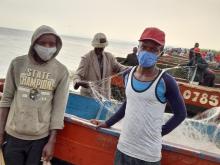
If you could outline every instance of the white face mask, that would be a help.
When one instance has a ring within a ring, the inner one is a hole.
[[[34,48],[38,55],[43,61],[47,61],[51,59],[54,54],[57,50],[56,47],[49,48],[42,46],[38,44],[35,44]]]

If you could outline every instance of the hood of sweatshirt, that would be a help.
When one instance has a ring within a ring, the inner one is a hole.
[[[29,54],[28,52],[29,58],[30,56],[32,60],[33,59],[33,55],[35,54],[34,46],[38,38],[42,36],[43,35],[47,34],[51,34],[55,36],[56,36],[57,40],[56,46],[57,50],[54,55],[53,58],[50,59],[52,59],[56,57],[62,47],[62,41],[60,37],[53,28],[50,27],[45,25],[43,25],[41,26],[34,31],[36,32],[34,32],[31,40],[31,44],[29,50]]]

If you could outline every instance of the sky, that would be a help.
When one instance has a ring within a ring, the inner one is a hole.
[[[166,45],[178,47],[183,47],[188,48],[193,47],[195,42],[199,42],[201,48],[220,50],[220,23],[219,19],[220,15],[220,0],[0,0],[0,26],[34,31],[38,27],[43,24],[51,26],[60,34],[67,35],[92,38],[96,32],[102,32],[106,34],[108,39],[113,40],[136,42],[139,38],[141,34],[146,27],[158,27],[166,33]]]

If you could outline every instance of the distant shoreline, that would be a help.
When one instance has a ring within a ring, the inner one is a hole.
[[[74,35],[61,34],[61,36],[68,38],[81,39],[79,40],[91,41],[92,39],[92,35],[90,39],[90,37],[82,37]],[[121,43],[119,44],[132,45],[137,45],[138,42],[132,42],[120,40],[114,39],[113,40],[109,39],[109,43],[110,42],[118,44]],[[8,27],[0,27],[0,30],[7,30],[16,31],[28,33],[32,34],[33,32],[34,31],[23,29],[19,29]]]

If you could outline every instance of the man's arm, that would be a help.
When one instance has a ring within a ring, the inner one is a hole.
[[[119,121],[124,117],[125,113],[126,105],[126,100],[120,107],[118,111],[111,117],[105,122],[108,128],[109,127],[110,127]]]
[[[3,139],[4,135],[5,127],[8,115],[12,101],[14,97],[14,94],[16,87],[14,79],[14,73],[13,60],[10,65],[8,70],[4,86],[3,93],[0,103],[0,146],[3,142]]]
[[[1,107],[0,110],[0,147],[1,149],[1,145],[2,145],[4,141],[4,137],[5,127],[8,115],[9,109],[9,107]]]
[[[62,78],[56,88],[55,91],[53,98],[52,107],[51,117],[50,124],[50,130],[62,129],[63,128],[64,118],[64,114],[66,107],[67,102],[69,94],[69,74],[67,70],[66,70]]]
[[[2,98],[0,102],[0,107],[10,107],[13,99],[14,98],[14,94],[16,89],[16,86],[14,76],[14,69],[13,64],[14,60],[13,60],[10,65],[7,73],[4,85],[3,93]]]
[[[47,143],[44,147],[42,153],[42,157],[44,161],[50,161],[52,158],[54,153],[54,149],[56,141],[57,130],[51,130],[50,133],[49,139]]]
[[[52,159],[54,151],[54,146],[55,146],[57,130],[63,129],[64,125],[64,115],[66,107],[69,91],[69,74],[67,70],[66,70],[56,89],[54,94],[53,101],[50,124],[50,134],[49,139],[47,143],[44,147],[42,153],[42,157],[44,161],[49,161]]]
[[[113,72],[117,73],[123,71],[127,69],[128,67],[123,65],[119,63],[115,57],[111,54],[110,55],[112,59]]]
[[[124,102],[117,112],[111,117],[106,121],[104,122],[98,121],[100,120],[92,119],[90,122],[92,123],[98,126],[96,127],[98,128],[103,127],[101,128],[106,128],[110,127],[119,121],[124,117],[125,113],[126,106],[126,102]]]
[[[174,115],[162,126],[162,136],[163,136],[169,133],[174,129],[186,118],[187,114],[187,113],[184,101],[182,96],[180,92],[177,84],[173,77],[167,74],[166,73],[163,77],[164,80],[166,85],[166,97],[169,103]]]
[[[74,89],[78,89],[81,86],[87,88],[88,88],[89,84],[83,81],[81,81],[85,79],[85,75],[88,69],[87,70],[88,65],[87,60],[85,56],[84,55],[81,59],[80,63],[77,70],[76,71],[74,75],[73,81],[73,85]]]
[[[9,107],[1,107],[0,110],[0,134],[4,134],[5,129],[5,125],[7,120],[9,109]]]

